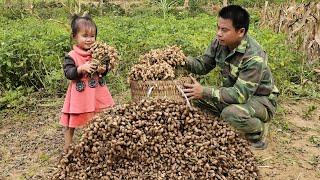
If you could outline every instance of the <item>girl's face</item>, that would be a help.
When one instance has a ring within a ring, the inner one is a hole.
[[[73,37],[76,42],[78,47],[84,50],[89,50],[92,44],[95,42],[96,38],[96,32],[95,28],[91,27],[83,27],[82,29],[81,27],[77,34]]]

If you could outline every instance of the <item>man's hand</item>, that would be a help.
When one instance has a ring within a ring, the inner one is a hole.
[[[185,89],[183,89],[183,91],[190,100],[193,99],[202,99],[203,97],[203,89],[204,89],[202,85],[199,83],[198,83],[196,79],[190,76],[193,82],[193,84],[185,83],[184,85]]]

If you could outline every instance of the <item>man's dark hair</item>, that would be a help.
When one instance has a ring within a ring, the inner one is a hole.
[[[249,28],[250,18],[250,17],[249,13],[243,8],[241,6],[237,5],[230,5],[223,8],[219,11],[219,17],[223,18],[224,19],[230,19],[232,22],[235,29],[238,30],[242,28],[245,28],[245,32],[246,34]]]

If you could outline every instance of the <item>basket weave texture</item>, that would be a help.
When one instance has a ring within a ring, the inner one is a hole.
[[[132,100],[136,102],[149,97],[158,98],[163,98],[172,99],[176,101],[182,102],[186,101],[182,94],[179,90],[177,86],[179,86],[182,90],[183,88],[183,84],[186,83],[192,83],[192,79],[189,77],[181,77],[181,78],[173,80],[169,80],[149,81],[138,81],[130,80],[130,86],[131,90]],[[150,93],[148,97],[148,92]]]

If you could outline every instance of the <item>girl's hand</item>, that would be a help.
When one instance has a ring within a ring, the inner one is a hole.
[[[104,66],[98,66],[97,72],[100,74],[102,74],[106,72],[106,65],[102,65]]]
[[[79,74],[84,73],[86,72],[90,74],[94,72],[96,69],[96,65],[92,63],[88,62],[86,62],[86,63],[78,67],[77,70]]]

